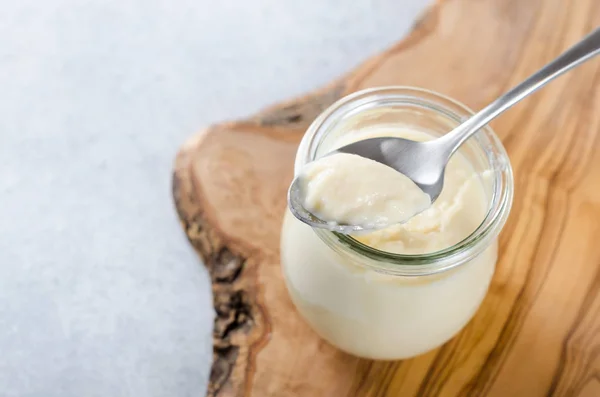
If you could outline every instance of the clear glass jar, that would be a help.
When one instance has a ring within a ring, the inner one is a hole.
[[[289,293],[299,312],[319,335],[342,350],[361,357],[376,359],[401,359],[417,355],[441,345],[461,330],[476,312],[487,291],[497,260],[497,238],[509,214],[513,195],[513,181],[511,168],[505,149],[488,126],[464,144],[459,151],[467,159],[478,174],[489,176],[481,179],[488,202],[488,211],[480,225],[472,233],[457,244],[437,252],[415,255],[402,255],[381,251],[363,244],[351,237],[319,229],[313,229],[299,221],[288,211],[285,216],[281,238],[281,257],[284,276]],[[307,130],[296,155],[295,172],[299,172],[305,164],[332,150],[332,143],[351,130],[385,124],[424,131],[433,136],[443,135],[473,113],[467,107],[451,99],[427,90],[405,87],[384,87],[357,92],[338,101],[322,113]]]

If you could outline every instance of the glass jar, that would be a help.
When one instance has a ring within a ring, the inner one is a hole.
[[[509,214],[513,195],[512,170],[505,150],[492,130],[486,127],[462,146],[459,151],[479,175],[488,201],[487,211],[480,225],[468,236],[454,245],[436,252],[414,255],[403,255],[382,251],[365,245],[351,237],[320,229],[313,229],[299,221],[287,210],[281,236],[281,257],[284,276],[289,293],[299,312],[319,335],[338,348],[354,355],[374,359],[401,359],[421,354],[446,342],[462,329],[478,309],[487,291],[497,260],[498,236]],[[451,99],[427,90],[405,87],[384,87],[357,92],[336,102],[321,114],[308,129],[298,149],[295,165],[296,175],[309,162],[332,150],[334,143],[352,130],[392,125],[422,131],[434,136],[444,135],[473,113],[467,107]]]

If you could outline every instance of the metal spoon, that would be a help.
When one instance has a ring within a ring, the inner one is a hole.
[[[376,161],[393,168],[408,177],[420,188],[431,197],[432,203],[437,199],[443,188],[445,167],[450,158],[465,141],[501,113],[563,73],[588,60],[600,53],[600,27],[521,83],[500,97],[447,134],[437,139],[425,142],[418,142],[396,137],[374,138],[358,141],[342,147],[329,154],[340,153],[356,154]],[[292,213],[301,221],[313,227],[322,228],[344,233],[367,231],[364,227],[357,225],[332,224],[317,217],[303,207],[304,199],[297,176],[290,186],[288,194],[288,205]]]

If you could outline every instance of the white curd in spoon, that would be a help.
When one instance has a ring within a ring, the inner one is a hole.
[[[366,229],[379,229],[406,221],[429,207],[431,203],[429,195],[425,193],[408,177],[388,166],[354,154],[337,153],[322,158],[308,164],[303,169],[300,180],[304,198],[303,204],[306,209],[324,221],[334,224],[362,226]]]

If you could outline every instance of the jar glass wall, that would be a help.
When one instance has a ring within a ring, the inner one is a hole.
[[[465,238],[453,245],[434,252],[412,255],[387,252],[364,244],[352,237],[312,228],[300,222],[288,211],[285,216],[281,238],[281,255],[284,277],[291,297],[299,312],[319,335],[337,347],[354,355],[376,359],[402,359],[422,353],[441,345],[463,328],[477,310],[487,291],[497,259],[497,238],[510,211],[513,192],[512,172],[508,158],[499,140],[488,126],[462,146],[459,153],[468,161],[479,178],[484,190],[487,209],[480,224]],[[362,91],[341,99],[321,114],[308,129],[297,152],[295,171],[297,175],[304,165],[334,149],[347,135],[362,129],[372,129],[382,126],[423,132],[433,137],[443,135],[473,113],[468,108],[448,98],[429,91],[406,87],[385,87]]]

